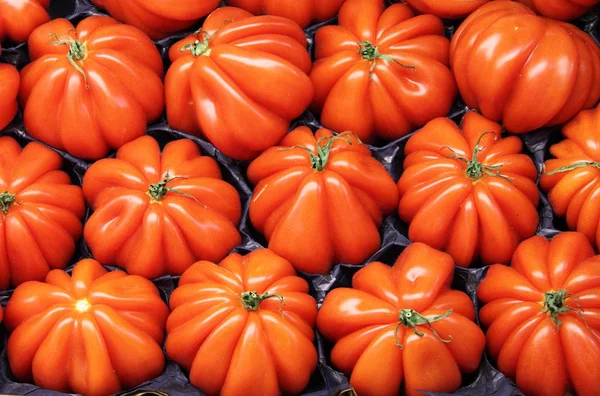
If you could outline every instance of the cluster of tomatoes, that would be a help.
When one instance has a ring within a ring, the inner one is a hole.
[[[600,0],[407,0],[389,5],[382,0],[228,0],[222,8],[219,0],[90,0],[108,15],[90,15],[77,23],[48,17],[49,0],[0,0],[0,41],[27,42],[30,61],[22,70],[0,63],[0,131],[9,126],[20,107],[25,131],[35,141],[23,146],[10,136],[0,137],[0,291],[15,288],[4,312],[4,324],[10,334],[6,348],[12,376],[45,389],[102,396],[130,389],[161,375],[165,366],[165,354],[187,371],[191,383],[208,395],[270,395],[302,393],[318,365],[315,329],[333,344],[331,363],[348,376],[357,395],[418,395],[419,391],[454,392],[463,385],[463,374],[476,372],[486,348],[496,367],[528,395],[600,395],[600,258],[595,252],[600,243],[600,48],[590,35],[567,22],[590,11]],[[351,287],[334,289],[317,305],[304,274],[327,274],[339,263],[361,266],[381,248],[382,221],[396,213],[407,226],[411,243],[391,265],[373,261],[355,272]],[[254,191],[245,209],[238,190],[224,179],[219,163],[186,137],[163,145],[146,131],[164,115],[171,129],[209,142],[227,157],[238,161]],[[518,136],[547,126],[561,126],[564,139],[550,148],[551,158],[538,170]],[[490,266],[477,291],[480,328],[471,296],[451,288],[455,267]],[[405,140],[401,178],[396,181],[366,145]],[[540,188],[569,230],[550,239],[535,235],[539,227]],[[269,245],[246,254],[230,253],[248,237],[239,228],[245,217]],[[154,41],[194,26],[202,19],[201,28],[170,46],[167,69]],[[62,168],[65,154],[89,162],[80,188]],[[166,304],[152,279],[164,276],[180,277]],[[470,109],[458,125],[446,118],[459,95]],[[82,235],[93,259],[83,259],[66,273]],[[324,128],[289,127],[309,109]],[[307,49],[305,27],[334,18],[338,19],[315,30],[313,57]],[[449,41],[442,19],[464,19]]]

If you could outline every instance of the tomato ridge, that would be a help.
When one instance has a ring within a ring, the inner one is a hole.
[[[412,309],[403,309],[399,311],[399,320],[395,330],[395,334],[396,346],[402,349],[405,347],[400,343],[398,336],[398,331],[401,325],[407,328],[411,327],[416,335],[422,337],[426,334],[419,331],[417,326],[426,324],[436,337],[441,341],[445,343],[448,343],[452,341],[452,336],[447,340],[441,337],[432,326],[432,323],[439,321],[447,317],[454,312],[451,308],[443,314],[430,318],[424,316]]]

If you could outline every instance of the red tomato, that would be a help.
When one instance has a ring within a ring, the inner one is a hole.
[[[402,384],[407,395],[421,395],[419,391],[452,392],[460,387],[462,380],[461,374],[477,371],[485,344],[484,334],[474,322],[474,309],[471,301],[465,293],[450,289],[454,267],[452,257],[420,243],[414,243],[405,249],[392,267],[379,262],[373,262],[357,272],[352,279],[352,288],[337,288],[327,295],[317,317],[318,330],[328,339],[335,342],[331,357],[333,364],[347,374],[351,374],[350,383],[360,396],[390,396],[399,394]]]
[[[225,257],[242,240],[236,228],[241,216],[240,198],[235,188],[221,179],[221,173],[217,162],[209,157],[202,156],[198,147],[193,141],[187,139],[175,141],[166,145],[161,153],[158,143],[151,136],[143,136],[123,146],[118,150],[116,158],[102,159],[88,169],[83,180],[83,190],[86,200],[94,211],[85,226],[84,235],[94,257],[103,264],[116,264],[126,269],[128,273],[153,278],[167,274],[179,275],[197,260],[208,260],[217,261]]]
[[[590,36],[571,25],[535,16],[530,9],[518,3],[503,1],[494,1],[479,8],[464,21],[454,35],[451,46],[451,63],[463,100],[472,108],[480,110],[484,116],[494,121],[502,121],[507,130],[514,133],[524,133],[545,126],[564,123],[576,115],[580,110],[593,107],[600,97],[600,49]]]
[[[562,133],[567,139],[550,147],[551,154],[557,158],[546,161],[545,169],[540,179],[540,186],[548,193],[548,197],[557,216],[564,216],[570,229],[578,231],[587,236],[594,246],[600,246],[600,183],[600,106],[595,109],[583,111],[574,119],[563,127]]]
[[[4,129],[14,118],[18,110],[17,94],[19,90],[20,78],[19,72],[12,65],[4,64],[0,64],[0,130]],[[2,50],[0,45],[0,55]]]
[[[519,242],[535,234],[539,220],[537,209],[539,194],[536,184],[537,170],[531,159],[522,152],[522,141],[516,137],[501,138],[501,129],[499,125],[486,119],[474,112],[465,114],[460,129],[450,119],[444,118],[433,120],[409,139],[405,148],[404,172],[398,183],[400,195],[399,215],[402,220],[410,224],[409,237],[411,241],[423,242],[434,248],[448,252],[459,266],[470,266],[479,256],[484,264],[499,263],[508,263]]]
[[[306,27],[313,22],[320,22],[328,20],[334,17],[338,12],[341,6],[345,0],[329,0],[325,1],[319,0],[226,0],[226,4],[244,9],[256,15],[263,14],[282,16],[292,20],[297,23],[302,27]]]
[[[526,5],[535,10],[542,15],[553,19],[562,20],[571,20],[581,16],[591,9],[600,2],[599,0],[515,0]]]
[[[487,304],[480,310],[480,320],[487,328],[487,340],[488,350],[504,374],[516,380],[517,386],[526,394],[532,396],[561,396],[575,393],[580,396],[591,396],[600,394],[600,291],[600,256],[593,257],[595,253],[584,235],[577,233],[563,233],[553,238],[551,242],[540,235],[526,240],[516,250],[510,267],[499,265],[491,266],[478,290],[479,299]]]
[[[270,16],[254,17],[243,9],[224,7],[216,10],[207,18],[201,31],[178,42],[172,46],[169,55],[173,62],[165,79],[167,118],[170,126],[187,133],[204,136],[226,155],[239,160],[247,160],[256,157],[259,153],[276,144],[288,131],[290,121],[303,113],[312,100],[313,88],[307,75],[312,65],[306,46],[307,42],[303,30],[295,23],[282,17]]]
[[[91,2],[101,9],[105,9],[111,16],[125,23],[136,27],[142,30],[153,39],[161,39],[175,32],[188,28],[215,9],[220,4],[221,0],[172,0],[168,1],[160,0],[91,0]]]
[[[159,52],[150,39],[137,28],[120,24],[110,17],[94,16],[85,19],[78,24],[76,30],[67,19],[57,19],[39,27],[31,35],[28,43],[30,56],[33,61],[21,71],[22,82],[19,97],[24,108],[24,122],[28,133],[33,137],[79,158],[88,159],[97,159],[106,155],[110,149],[115,149],[145,133],[147,124],[161,116],[164,105],[164,97],[162,81],[163,65]]]
[[[361,264],[380,248],[381,241],[378,229],[384,217],[392,213],[398,204],[398,193],[393,180],[384,167],[372,157],[369,149],[358,141],[353,133],[346,133],[335,136],[328,130],[322,129],[314,135],[307,127],[299,127],[283,139],[279,146],[268,150],[249,165],[248,174],[250,181],[256,186],[249,208],[249,216],[255,228],[266,236],[270,249],[288,260],[299,270],[310,273],[326,273],[336,263]]]
[[[63,160],[58,154],[38,143],[30,143],[23,150],[16,141],[9,137],[0,137],[0,289],[7,289],[10,285],[15,286],[30,280],[42,280],[51,269],[64,268],[73,257],[75,246],[81,235],[82,229],[81,219],[85,212],[85,205],[81,189],[71,184],[69,176],[61,170]]]
[[[18,43],[27,41],[29,36],[34,29],[50,20],[47,10],[49,6],[50,0],[0,0],[0,41],[6,38]]]
[[[32,382],[43,388],[57,391],[87,395],[110,395],[125,389],[134,387],[161,374],[165,363],[162,347],[165,325],[169,312],[156,287],[149,280],[120,271],[107,272],[97,261],[87,259],[81,261],[73,268],[72,277],[62,270],[52,270],[43,282],[27,282],[17,288],[8,303],[5,314],[5,325],[11,333],[7,346],[7,354],[12,372],[19,381]]]
[[[490,0],[405,0],[406,3],[417,10],[422,13],[435,15],[441,18],[457,19],[465,17]]]
[[[296,272],[290,263],[266,249],[259,249],[245,256],[233,253],[218,265],[205,261],[196,263],[183,274],[176,289],[170,297],[171,314],[167,322],[167,333],[166,349],[168,356],[189,372],[191,383],[207,394],[225,396],[299,394],[307,385],[317,362],[317,353],[313,343],[315,322],[317,311],[315,300],[308,294],[309,287],[306,281],[296,276]]]
[[[339,26],[325,26],[317,31],[315,55],[317,60],[310,75],[315,87],[315,96],[312,106],[315,111],[321,114],[321,122],[325,127],[338,131],[353,130],[362,139],[367,141],[374,140],[375,136],[390,140],[403,136],[436,117],[448,115],[456,95],[456,84],[448,66],[449,41],[444,36],[445,30],[441,19],[431,15],[414,16],[413,12],[404,4],[396,4],[384,10],[383,0],[346,0],[339,13]]]

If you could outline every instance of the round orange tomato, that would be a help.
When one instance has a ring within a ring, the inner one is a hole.
[[[398,183],[400,195],[399,214],[401,219],[410,224],[409,237],[411,241],[423,242],[434,248],[448,252],[459,266],[470,266],[479,256],[484,264],[499,263],[508,263],[519,242],[535,234],[539,219],[537,208],[539,193],[536,185],[537,171],[531,159],[522,152],[522,141],[516,137],[502,138],[500,126],[471,111],[464,116],[460,129],[450,119],[444,118],[433,120],[409,139],[405,148],[404,172]]]
[[[0,289],[7,289],[10,285],[15,286],[30,280],[42,280],[51,269],[64,268],[72,258],[82,231],[81,219],[86,211],[81,189],[71,184],[69,176],[61,170],[63,160],[57,153],[35,142],[28,144],[24,149],[11,137],[0,137]]]
[[[444,36],[445,30],[442,21],[433,15],[415,16],[408,6],[398,3],[384,10],[384,0],[346,0],[339,13],[339,26],[325,26],[317,31],[315,53],[316,61],[310,75],[316,90],[312,108],[321,115],[321,123],[326,127],[336,131],[353,130],[360,139],[367,141],[374,140],[376,136],[390,140],[403,136],[436,117],[448,115],[456,95],[456,84],[448,66],[449,41]]]
[[[175,32],[188,28],[215,9],[220,4],[221,0],[172,0],[168,1],[160,0],[90,0],[99,8],[104,9],[113,17],[125,23],[136,27],[142,30],[153,39],[161,39]]]
[[[599,0],[515,0],[530,7],[542,15],[553,19],[562,20],[571,20],[583,15],[600,2]]]
[[[317,317],[318,330],[328,339],[335,342],[331,357],[333,364],[350,376],[350,383],[360,396],[398,395],[403,384],[406,395],[421,395],[419,391],[442,392],[453,392],[461,386],[462,374],[477,371],[485,344],[484,334],[474,322],[475,314],[471,300],[465,293],[450,289],[454,267],[452,257],[420,243],[414,243],[405,249],[392,267],[379,262],[373,262],[357,272],[352,279],[352,288],[337,288],[327,295]]]
[[[33,137],[51,146],[83,159],[98,159],[106,155],[110,149],[117,149],[124,144],[144,134],[148,123],[161,116],[164,105],[164,97],[162,80],[163,66],[159,52],[150,39],[141,31],[136,28],[121,24],[109,17],[95,16],[82,20],[75,28],[67,19],[56,19],[36,29],[28,40],[30,57],[34,61],[21,71],[21,86],[19,97],[24,109],[24,122],[27,132]]]
[[[406,3],[420,12],[426,14],[432,14],[442,18],[455,19],[465,17],[490,0],[405,0]]]
[[[313,343],[315,322],[317,311],[315,300],[308,294],[309,287],[306,281],[296,276],[296,272],[290,263],[266,249],[259,249],[247,255],[231,254],[218,265],[205,261],[196,263],[183,274],[176,289],[170,297],[171,314],[168,319],[166,349],[168,356],[190,373],[190,382],[206,394],[225,396],[299,394],[307,385],[317,363],[317,353]]]
[[[47,10],[49,6],[50,0],[0,0],[0,41],[6,38],[18,43],[27,41],[29,36],[34,29],[50,20]]]
[[[200,31],[174,44],[169,53],[172,64],[165,79],[167,118],[170,126],[187,133],[204,136],[222,152],[235,159],[246,160],[256,157],[259,153],[276,144],[287,133],[291,120],[301,115],[312,101],[313,87],[307,75],[311,67],[311,60],[306,48],[307,42],[303,30],[295,23],[282,17],[272,16],[255,17],[246,11],[232,7],[224,7],[216,10],[208,17]]]
[[[580,396],[591,396],[600,394],[600,291],[600,256],[596,256],[585,236],[579,233],[565,233],[555,236],[550,243],[545,237],[537,236],[523,242],[516,251],[510,266],[492,265],[478,289],[478,296],[486,305],[480,310],[480,320],[487,329],[488,351],[497,362],[499,369],[507,376],[516,380],[516,384],[525,394],[533,396],[562,396],[566,394],[576,394]]]
[[[544,126],[560,124],[569,120],[581,110],[593,107],[600,97],[600,49],[591,37],[572,25],[536,16],[531,9],[518,3],[506,1],[494,1],[479,8],[463,22],[452,39],[451,50],[451,64],[462,98],[469,107],[480,110],[483,115],[493,121],[501,121],[507,130],[514,133],[525,133]]]
[[[165,363],[162,345],[166,320],[170,312],[156,288],[149,280],[120,271],[107,272],[97,261],[87,259],[79,262],[73,269],[71,278],[65,271],[54,270],[49,273],[45,282],[28,282],[18,286],[8,303],[5,313],[5,325],[11,333],[6,349],[11,371],[19,381],[32,382],[43,388],[63,392],[91,395],[110,395],[125,389],[134,387],[161,374]]]
[[[329,130],[321,129],[315,135],[306,127],[300,127],[288,134],[279,145],[268,150],[249,165],[248,174],[250,181],[256,186],[249,208],[249,216],[255,228],[266,236],[270,249],[288,260],[299,270],[310,273],[326,273],[336,263],[360,264],[380,248],[381,240],[378,229],[384,217],[392,213],[398,204],[398,193],[394,181],[383,166],[372,157],[369,149],[359,141],[353,133],[334,135]]]
[[[153,278],[167,274],[180,275],[195,261],[203,259],[217,261],[223,258],[242,240],[236,228],[241,216],[240,198],[235,188],[221,179],[221,173],[217,162],[209,157],[202,156],[198,147],[193,141],[186,139],[174,141],[165,146],[162,153],[157,142],[151,136],[143,136],[123,146],[118,150],[116,158],[103,159],[90,166],[83,179],[83,191],[87,201],[94,212],[86,223],[84,237],[95,259],[104,264],[116,264],[126,269],[128,273]]]
[[[0,64],[0,130],[4,129],[14,118],[18,110],[17,93],[18,95],[20,80],[20,75],[16,68],[11,65],[5,64]],[[2,50],[0,45],[0,55]]]

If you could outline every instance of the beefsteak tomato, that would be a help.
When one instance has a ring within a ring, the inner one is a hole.
[[[533,9],[540,14],[553,19],[566,21],[575,19],[581,16],[590,10],[596,5],[600,3],[600,0],[515,0],[526,5]]]
[[[379,262],[370,263],[356,273],[352,280],[352,288],[337,288],[327,295],[317,317],[317,325],[320,332],[328,339],[335,342],[331,357],[333,364],[345,373],[350,375],[350,383],[359,395],[370,396],[391,396],[399,394],[403,383],[406,395],[420,395],[419,391],[452,392],[460,387],[462,380],[461,373],[470,373],[477,370],[485,345],[485,335],[474,322],[475,314],[471,299],[464,293],[450,288],[453,276],[454,264],[450,256],[420,243],[414,243],[405,249],[392,267]]]
[[[11,333],[7,346],[7,354],[12,372],[19,381],[32,382],[43,388],[57,391],[99,396],[115,394],[123,389],[131,388],[162,374],[165,362],[164,355],[161,347],[169,309],[160,296],[158,289],[147,279],[120,271],[107,272],[97,261],[88,259],[80,261],[73,269],[72,276],[61,270],[51,270],[44,282],[27,282],[17,288],[8,303],[5,314],[5,325]]]
[[[112,17],[125,23],[136,27],[142,30],[153,39],[161,39],[175,32],[186,29],[211,12],[220,4],[221,0],[173,0],[169,1],[159,0],[91,0],[96,6],[107,11]]]
[[[32,62],[21,71],[21,85],[19,97],[24,110],[24,123],[28,133],[33,137],[51,146],[83,159],[98,159],[106,155],[110,149],[117,149],[124,144],[144,134],[148,123],[161,116],[164,106],[164,96],[162,80],[163,66],[159,52],[150,39],[141,31],[135,27],[124,25],[109,17],[95,16],[82,20],[75,29],[67,19],[56,19],[37,28],[29,38],[29,51]]]
[[[593,107],[600,97],[600,49],[591,37],[572,25],[536,16],[531,9],[521,4],[510,1],[494,1],[479,8],[462,23],[453,38],[451,45],[451,62],[461,95],[468,106],[480,110],[483,115],[493,121],[501,121],[507,130],[514,133],[524,133],[546,126],[564,123],[574,117],[580,110]]]
[[[19,43],[27,41],[32,31],[39,26],[51,20],[47,10],[49,6],[50,0],[0,0],[0,42],[6,38],[14,42]]]
[[[490,0],[405,0],[406,3],[418,11],[425,14],[432,14],[441,18],[452,19],[456,19],[465,17]]]
[[[17,113],[18,107],[17,97],[20,83],[20,75],[16,68],[8,64],[0,63],[0,130],[4,129],[13,119]],[[0,55],[2,51],[2,49],[0,45]]]
[[[433,15],[415,16],[408,6],[398,3],[384,10],[383,0],[347,0],[339,11],[339,26],[325,26],[316,32],[315,62],[310,77],[315,87],[315,95],[312,105],[313,110],[321,115],[321,122],[325,127],[338,131],[353,130],[362,140],[371,141],[378,137],[390,140],[403,136],[434,118],[447,115],[456,97],[456,84],[448,66],[449,41],[444,36],[445,30],[442,21]]]
[[[168,319],[166,349],[168,356],[190,373],[190,382],[207,394],[225,396],[299,394],[307,385],[317,362],[317,353],[313,343],[315,322],[317,311],[315,300],[308,294],[309,287],[306,281],[296,276],[295,270],[289,262],[266,249],[259,249],[247,255],[231,254],[218,265],[205,261],[196,263],[184,273],[170,299],[172,312]]]
[[[30,280],[43,280],[51,269],[64,268],[72,258],[82,231],[81,219],[85,213],[85,205],[81,189],[77,186],[71,185],[70,177],[61,170],[63,160],[58,154],[38,143],[30,143],[23,149],[13,138],[0,136],[0,289],[7,289],[10,285],[15,286]]]
[[[334,263],[360,264],[380,248],[381,241],[378,229],[384,217],[392,213],[398,204],[398,193],[394,181],[383,166],[371,156],[370,150],[358,140],[352,132],[334,135],[329,130],[321,129],[315,135],[306,127],[300,127],[288,134],[278,146],[268,150],[250,164],[247,176],[256,187],[249,208],[249,215],[252,223],[257,230],[265,235],[271,250],[290,261],[296,269],[310,273],[327,273]]]
[[[217,162],[210,157],[202,156],[198,147],[192,140],[184,139],[168,143],[161,154],[158,143],[151,136],[143,136],[123,146],[118,150],[116,158],[103,159],[90,166],[83,179],[83,191],[87,201],[94,212],[86,223],[84,235],[94,257],[103,264],[115,264],[126,269],[128,273],[153,278],[167,274],[180,275],[194,262],[203,259],[217,261],[225,257],[242,240],[236,228],[241,216],[240,198],[235,188],[221,179],[221,173]]]
[[[303,113],[310,104],[313,94],[313,87],[307,75],[311,67],[311,60],[306,48],[307,42],[303,30],[295,23],[282,17],[272,16],[254,16],[246,11],[232,7],[225,7],[215,10],[205,21],[202,30],[178,42],[171,47],[170,57],[173,62],[165,78],[167,118],[170,126],[184,132],[205,137],[226,155],[239,160],[247,160],[256,157],[259,153],[276,144],[288,131],[290,121]]]
[[[589,396],[600,394],[600,280],[600,256],[596,256],[589,242],[583,234],[570,232],[557,235],[549,242],[545,237],[537,236],[522,242],[515,252],[510,268],[504,265],[492,265],[478,289],[478,297],[486,304],[481,310],[479,316],[482,324],[488,328],[486,335],[489,354],[497,360],[498,368],[506,375],[516,380],[516,384],[525,394],[533,396],[562,396],[566,394]]]
[[[522,152],[522,141],[516,137],[501,138],[501,129],[499,125],[486,119],[475,112],[469,112],[464,116],[460,129],[450,119],[444,118],[433,120],[409,139],[405,148],[404,172],[397,185],[400,193],[399,217],[409,224],[409,237],[411,241],[423,242],[434,248],[445,251],[451,255],[458,266],[469,266],[479,257],[485,264],[509,262],[519,242],[535,234],[539,219],[537,208],[539,193],[536,184],[537,170],[532,160]]]

